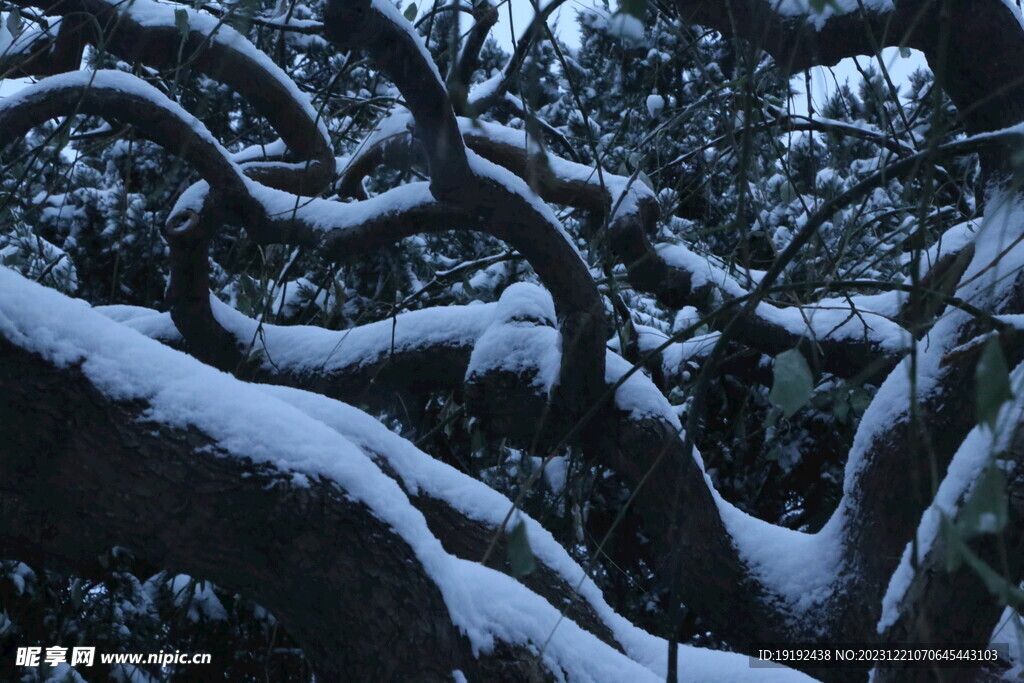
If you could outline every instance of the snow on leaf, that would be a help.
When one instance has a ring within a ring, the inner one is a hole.
[[[664,97],[655,92],[646,98],[646,105],[648,113],[651,118],[656,118],[665,107],[665,101]]]
[[[644,35],[644,26],[642,21],[634,15],[624,12],[617,12],[608,23],[608,31],[609,35],[616,37],[628,44],[634,44],[642,42]]]

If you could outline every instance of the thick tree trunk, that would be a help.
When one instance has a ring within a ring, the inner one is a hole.
[[[460,668],[473,679],[542,680],[551,676],[533,652],[518,645],[500,644],[491,654],[474,657],[468,642],[452,622],[441,594],[403,538],[329,479],[296,485],[293,473],[239,458],[198,430],[172,427],[148,420],[144,401],[117,402],[98,390],[76,366],[60,368],[0,336],[0,554],[11,557],[55,559],[85,575],[96,573],[98,556],[120,545],[147,564],[193,575],[241,593],[271,610],[300,644],[322,680],[451,680],[451,670]],[[479,560],[497,529],[468,518],[444,502],[421,495],[414,499],[450,553]],[[611,632],[557,573],[542,565],[527,582],[615,648]],[[506,560],[499,551],[491,564],[503,568]]]

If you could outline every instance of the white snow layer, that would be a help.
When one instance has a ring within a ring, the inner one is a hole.
[[[898,420],[906,419],[911,400],[922,402],[935,392],[946,371],[941,365],[942,358],[956,346],[959,330],[969,317],[967,313],[954,309],[946,312],[918,346],[915,382],[910,381],[910,359],[905,359],[885,380],[862,418],[847,462],[844,483],[844,495],[836,511],[820,533],[838,534],[851,515],[851,494],[859,483],[859,476],[874,440]],[[989,198],[989,208],[974,237],[975,254],[963,277],[956,295],[984,309],[990,309],[1005,297],[1024,265],[1024,204],[1020,197],[995,194]],[[960,446],[939,489],[938,495],[922,518],[917,533],[921,557],[928,552],[938,528],[940,515],[955,512],[960,495],[971,486],[989,450],[991,435],[987,429],[975,428]],[[883,629],[896,621],[898,604],[910,584],[912,573],[908,547],[883,599],[883,615],[877,628]],[[1015,381],[1019,381],[1019,369],[1014,372]]]
[[[311,476],[333,479],[354,499],[365,504],[409,544],[429,576],[438,584],[453,621],[480,652],[488,652],[497,639],[519,644],[546,645],[542,655],[549,666],[562,669],[574,681],[655,681],[664,676],[666,643],[638,629],[610,609],[593,583],[539,524],[523,516],[535,554],[572,584],[579,581],[580,591],[611,628],[629,656],[621,654],[560,615],[560,611],[510,577],[447,554],[397,483],[382,473],[366,452],[388,459],[407,487],[445,500],[468,515],[497,525],[512,503],[488,487],[427,456],[365,414],[334,400],[292,389],[246,384],[200,363],[93,311],[88,305],[38,285],[4,267],[0,269],[0,335],[63,368],[76,364],[97,389],[116,400],[143,400],[150,406],[143,419],[183,428],[194,427],[214,439],[230,456],[247,457],[295,473],[294,485],[305,485]],[[694,680],[811,680],[787,669],[750,669],[745,656],[682,647],[679,668]]]
[[[524,180],[507,169],[492,162],[467,149],[467,157],[471,170],[478,176],[489,179],[503,186],[508,192],[517,195],[528,203],[537,213],[544,220],[555,229],[577,255],[582,258],[573,240],[566,232],[560,221],[546,202],[542,201],[530,188]]]
[[[922,563],[939,534],[942,519],[955,520],[958,511],[969,497],[978,476],[999,452],[1004,452],[1014,431],[1014,425],[1019,424],[1024,414],[1024,363],[1011,372],[1011,384],[1016,398],[1003,406],[997,420],[995,433],[986,425],[980,425],[972,429],[955,454],[940,485],[934,500],[924,514],[916,531],[917,557],[912,556],[914,543],[907,544],[898,567],[891,578],[887,591],[882,601],[883,611],[876,629],[881,634],[898,620],[900,605],[916,573],[914,566]]]
[[[980,425],[972,429],[955,454],[933,502],[923,516],[916,531],[917,557],[911,557],[913,544],[909,542],[883,599],[883,612],[877,627],[880,633],[898,620],[900,604],[910,586],[915,572],[913,566],[927,555],[937,537],[942,517],[953,518],[968,495],[977,477],[995,453],[1006,447],[1006,443],[996,443],[1012,432],[1008,425],[1019,420],[1024,408],[1024,365],[1020,365],[1010,375],[1016,399],[1002,407],[995,434],[986,426]],[[989,198],[990,207],[975,239],[975,255],[962,280],[956,295],[988,308],[999,302],[1007,293],[1024,264],[1024,212],[1024,202],[1018,197],[1009,197],[997,194]],[[933,391],[942,372],[939,362],[955,345],[957,328],[967,319],[967,314],[957,311],[944,317],[935,328],[928,345],[919,354],[919,368],[925,371],[917,383],[918,400]],[[904,410],[909,398],[909,372],[893,373],[880,390],[903,393],[902,405]],[[877,395],[868,412],[879,403]],[[852,478],[849,464],[846,478]],[[874,420],[868,427],[876,427]]]
[[[103,89],[127,93],[149,101],[155,106],[165,110],[186,124],[198,135],[211,144],[216,146],[223,151],[224,156],[229,156],[201,122],[178,104],[170,99],[153,86],[129,73],[113,70],[79,70],[56,75],[45,78],[0,101],[0,109],[16,106],[31,98],[35,98],[47,92],[72,87],[87,87],[98,90]]]
[[[535,285],[516,282],[504,290],[497,303],[493,321],[474,346],[467,371],[467,378],[493,370],[503,370],[519,375],[532,375],[532,383],[548,394],[557,381],[561,362],[561,336],[554,326],[557,320],[552,300],[547,291]]]
[[[898,299],[884,295],[854,297],[855,311],[846,298],[829,298],[804,306],[781,307],[761,301],[756,308],[756,314],[768,322],[779,326],[793,334],[814,339],[859,340],[870,341],[885,351],[894,352],[905,350],[910,342],[910,336],[906,330],[891,320]],[[730,297],[744,297],[750,293],[712,257],[700,255],[681,245],[662,244],[655,248],[668,265],[684,270],[690,274],[693,289],[699,288],[710,282]]]
[[[438,307],[404,313],[395,317],[342,331],[335,331],[313,326],[279,326],[259,323],[211,296],[211,304],[216,320],[239,340],[254,340],[254,346],[264,352],[264,362],[267,366],[299,373],[312,371],[327,372],[374,362],[392,351],[402,352],[440,344],[467,344],[480,337],[492,322],[496,304]]]
[[[593,184],[603,183],[609,194],[610,205],[614,209],[612,219],[635,212],[638,208],[640,199],[654,200],[655,196],[652,190],[646,185],[629,177],[617,175],[605,170],[570,161],[544,151],[536,142],[529,138],[526,131],[514,129],[491,122],[459,117],[460,130],[466,135],[482,135],[494,141],[523,149],[531,155],[543,154],[552,175],[564,180]]]
[[[741,555],[767,586],[779,593],[798,614],[826,598],[837,575],[843,528],[852,515],[852,496],[875,438],[907,415],[912,395],[908,359],[903,360],[885,380],[861,420],[846,466],[843,497],[835,513],[817,534],[807,534],[776,527],[744,513],[720,497],[708,480],[724,521]],[[988,309],[1004,297],[1024,265],[1024,206],[1019,198],[995,195],[989,199],[989,211],[975,233],[973,225],[964,224],[950,231],[942,251],[947,253],[963,247],[966,241],[974,241],[975,254],[956,295]],[[936,390],[943,375],[942,358],[955,346],[956,334],[969,315],[957,309],[948,310],[919,345],[913,400],[923,401]],[[921,539],[933,538],[939,510],[945,510],[976,476],[981,451],[987,454],[983,431],[974,430],[961,447],[940,490],[940,498],[922,520]],[[703,264],[706,272],[729,293],[740,286],[706,260],[682,248],[673,248],[672,256],[685,262],[689,269]],[[886,596],[884,625],[894,618],[891,610],[909,583],[909,560],[906,556]],[[921,550],[926,553],[928,545],[922,543]]]

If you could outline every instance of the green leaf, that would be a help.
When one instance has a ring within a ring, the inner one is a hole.
[[[507,542],[507,553],[512,574],[516,578],[530,574],[537,566],[530,546],[525,524],[520,520],[508,535]]]
[[[414,2],[409,4],[406,8],[403,13],[405,19],[411,22],[415,19],[418,13],[417,5]]]
[[[992,464],[983,471],[976,482],[970,498],[963,506],[957,520],[957,526],[966,539],[981,534],[998,534],[1004,529],[1008,521],[1008,501],[1006,491],[1006,477],[1001,469]]]
[[[798,410],[806,404],[813,390],[813,377],[807,362],[799,351],[792,349],[781,354],[775,359],[773,384],[769,396],[771,404],[781,409],[786,417],[790,417]]]
[[[487,448],[487,440],[486,435],[482,429],[477,426],[471,430],[471,441],[470,448],[472,453],[481,453]]]
[[[619,12],[627,13],[639,19],[643,20],[645,16],[647,8],[647,0],[619,0]]]
[[[862,415],[867,409],[872,401],[873,397],[867,390],[862,387],[857,387],[851,391],[849,398],[850,406],[858,415]]]
[[[19,35],[22,24],[20,10],[19,8],[13,8],[8,14],[6,21],[7,30],[15,37]]]
[[[790,202],[798,196],[797,189],[791,181],[787,180],[779,185],[779,195],[781,200],[786,203]]]
[[[994,432],[999,411],[1003,404],[1014,397],[1010,384],[1008,367],[997,337],[993,336],[987,341],[976,369],[976,393],[977,417],[979,424],[987,424]]]
[[[833,414],[837,421],[845,423],[849,414],[850,408],[850,404],[849,397],[840,393],[836,398],[833,408]]]
[[[176,9],[174,13],[175,15],[175,24],[182,37],[183,41],[188,39],[190,31],[188,12],[184,9]]]
[[[943,516],[940,523],[940,531],[947,544],[946,553],[946,569],[950,572],[956,571],[964,564],[974,570],[983,581],[990,592],[1001,600],[1003,604],[1011,605],[1018,609],[1024,606],[1024,592],[1017,586],[1017,582],[1009,580],[994,569],[986,562],[969,546],[947,518]]]

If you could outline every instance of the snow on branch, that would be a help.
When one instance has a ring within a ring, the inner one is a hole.
[[[473,87],[469,94],[468,108],[470,112],[478,112],[487,111],[503,100],[511,84],[518,75],[531,49],[539,40],[543,39],[547,21],[553,12],[564,4],[565,0],[549,0],[544,6],[534,5],[537,9],[530,23],[516,41],[513,52],[499,73],[493,77]]]
[[[134,76],[120,71],[101,70],[97,71],[74,71],[46,78],[0,101],[0,147],[4,147],[22,136],[30,129],[52,118],[77,114],[90,114],[134,125],[143,135],[179,155],[230,199],[244,199],[248,197],[247,180],[236,165],[230,161],[226,151],[201,122],[154,87]]]
[[[234,337],[239,348],[257,356],[259,363],[252,374],[255,380],[301,388],[356,404],[375,405],[405,391],[420,393],[461,388],[463,373],[474,345],[492,322],[495,304],[438,307],[404,313],[381,321],[341,331],[305,326],[276,326],[249,319],[211,296],[216,321]]]
[[[124,545],[143,558],[239,590],[273,610],[300,643],[319,674],[329,678],[361,672],[372,677],[383,663],[376,648],[364,653],[347,642],[397,642],[386,663],[390,671],[446,673],[456,668],[482,677],[536,666],[575,679],[658,680],[665,645],[616,616],[581,570],[540,526],[525,518],[538,558],[564,588],[580,584],[578,613],[587,615],[624,647],[625,655],[566,617],[547,600],[505,575],[449,553],[414,502],[430,498],[449,518],[493,528],[511,503],[487,487],[432,460],[367,416],[329,399],[293,390],[247,385],[141,336],[77,302],[2,268],[0,272],[0,335],[3,395],[10,409],[33,419],[3,421],[1,480],[18,484],[0,487],[5,514],[0,533],[1,545],[55,557],[87,569],[108,546]],[[739,681],[751,677],[745,657],[683,649],[683,663],[694,671],[724,671]],[[806,680],[794,671],[757,672],[758,680]],[[66,430],[38,429],[47,419],[66,424]],[[365,582],[377,588],[357,594],[350,589]],[[57,524],[61,534],[43,533],[44,524]],[[303,543],[282,542],[301,535]],[[379,620],[382,609],[394,618]]]
[[[694,304],[706,314],[714,313],[716,304],[743,299],[751,292],[713,258],[696,254],[683,245],[652,244],[649,237],[658,219],[658,207],[652,191],[643,182],[559,158],[532,145],[525,132],[489,122],[459,118],[459,126],[467,146],[472,151],[530,181],[543,200],[610,214],[609,242],[636,288],[656,295],[661,302],[675,309]],[[884,374],[906,350],[910,336],[900,323],[907,319],[907,311],[901,310],[899,292],[880,295],[824,299],[814,304],[798,307],[762,302],[739,330],[739,340],[771,356],[800,345],[814,364],[842,377],[874,364],[876,374]],[[416,162],[421,153],[409,130],[412,117],[399,111],[380,124],[347,168],[340,185],[353,194],[361,189],[361,178],[382,162],[402,168]],[[924,153],[918,153],[902,166],[885,168],[856,191],[861,194],[898,171],[921,162]],[[960,154],[984,144],[982,137],[952,150],[936,150],[936,155]],[[712,318],[711,324],[721,329],[731,318],[728,310]],[[828,206],[811,220],[826,220],[831,210]],[[958,237],[952,241],[961,246],[965,243]],[[921,276],[930,283],[930,276],[924,271]]]
[[[304,194],[316,194],[333,180],[334,162],[332,145],[325,123],[304,92],[266,55],[222,20],[205,12],[150,0],[135,0],[125,3],[112,0],[68,0],[45,8],[46,12],[69,18],[76,39],[83,43],[87,41],[130,63],[139,62],[156,69],[177,69],[179,50],[194,68],[236,91],[264,116],[285,142],[300,164],[264,163],[247,169],[248,176],[266,185]],[[178,13],[184,13],[189,29],[184,37],[178,25]],[[80,68],[77,60],[69,69]]]
[[[972,478],[964,473],[964,463],[951,464],[961,448],[969,462],[977,453],[975,390],[976,354],[957,352],[993,327],[989,321],[957,308],[947,310],[919,343],[915,359],[905,358],[883,382],[860,422],[846,465],[843,493],[839,506],[819,535],[845,539],[841,564],[846,589],[835,593],[834,599],[870,591],[883,596],[908,542],[922,522],[922,514],[933,505],[945,510],[950,501],[948,490],[958,491]],[[956,294],[997,316],[1024,309],[1021,283],[1024,278],[1021,198],[1011,192],[993,196],[987,215],[973,237],[972,257]],[[1011,367],[1024,361],[1024,350],[1007,335],[1001,349]],[[940,489],[940,497],[935,499],[928,484],[937,473],[951,480]],[[857,608],[878,623],[881,604]],[[916,443],[928,451],[907,452],[907,443]],[[928,439],[926,430],[944,435],[941,440]],[[992,263],[999,261],[999,276],[993,273]],[[896,619],[890,613],[884,625],[889,626]]]
[[[665,304],[676,309],[693,304],[710,313],[716,301],[741,299],[749,294],[723,266],[680,245],[652,244],[649,238],[659,216],[655,195],[643,182],[558,158],[531,145],[524,132],[487,122],[459,119],[460,129],[469,149],[524,178],[529,178],[543,200],[610,214],[608,242],[618,258],[626,266],[632,286],[654,294]],[[909,336],[892,318],[895,312],[860,309],[846,299],[826,301],[810,307],[780,307],[763,301],[740,329],[741,340],[770,355],[808,343],[807,354],[825,369],[838,374],[860,371],[866,364],[879,360],[881,370],[891,367],[906,348]],[[405,165],[415,159],[416,149],[400,114],[387,120],[352,163],[343,183],[357,188],[361,174],[383,161]],[[729,313],[712,318],[712,324],[719,328],[730,321]]]
[[[60,18],[53,21],[31,23],[23,22],[17,32],[12,35],[6,17],[1,17],[0,25],[0,79],[21,75],[40,77],[77,69],[81,61],[84,44],[81,25],[88,18],[76,17],[65,22]]]
[[[259,352],[260,368],[253,376],[272,384],[311,389],[328,396],[373,403],[372,391],[459,389],[464,375],[467,408],[489,431],[506,438],[545,445],[558,443],[575,420],[547,407],[546,392],[558,367],[558,337],[551,295],[535,285],[520,284],[507,289],[498,304],[423,310],[339,333],[317,328],[261,325],[216,301],[213,308],[218,321],[239,342],[248,339]],[[696,563],[684,566],[688,600],[695,606],[721,599],[720,589],[735,597],[746,590],[752,614],[743,636],[753,640],[755,632],[779,634],[782,627],[756,607],[754,596],[766,591],[781,593],[788,584],[739,587],[750,584],[731,537],[719,515],[720,504],[699,466],[679,468],[683,456],[679,421],[669,403],[649,379],[614,353],[606,355],[605,391],[613,395],[611,411],[601,411],[602,439],[581,441],[587,454],[608,464],[643,492],[638,504],[656,548],[663,557],[682,546],[690,556],[712,561],[736,581],[730,583],[717,574],[713,581]],[[166,317],[114,311],[128,326],[166,336]],[[676,526],[664,514],[675,492],[676,468],[685,473],[682,485],[687,492]],[[541,392],[524,386],[523,377],[542,378]],[[514,382],[504,381],[506,375],[514,375]],[[403,468],[392,462],[392,467],[401,473]]]
[[[465,184],[469,171],[464,148],[444,82],[420,35],[389,0],[331,0],[325,4],[324,20],[326,37],[343,48],[364,50],[400,91],[416,120],[419,137],[426,153],[431,174],[432,189],[440,199]]]
[[[940,83],[957,107],[969,133],[973,134],[1003,129],[1024,120],[1024,67],[1012,56],[1024,50],[1024,33],[1021,29],[1019,10],[1003,0],[980,0],[951,3],[892,2],[888,0],[823,2],[817,10],[803,0],[674,0],[670,3],[679,19],[748,41],[755,48],[769,53],[783,72],[796,73],[816,65],[830,66],[847,57],[876,54],[881,48],[895,46],[921,49]],[[991,155],[982,154],[982,164],[989,173],[1008,171],[1010,158],[997,150]],[[986,66],[982,68],[965,68],[966,64]]]
[[[877,629],[890,642],[958,641],[963,642],[985,642],[989,635],[983,630],[997,618],[1003,603],[1024,605],[1024,594],[1017,587],[1022,577],[1024,541],[1024,479],[1021,475],[1024,460],[1022,421],[1024,417],[1024,366],[1018,366],[1008,378],[1016,398],[1003,405],[992,426],[985,424],[974,427],[957,449],[935,496],[914,532],[914,541],[907,544],[882,601],[883,608]],[[968,617],[954,606],[965,600],[988,609],[988,618]],[[979,570],[976,558],[990,567],[1006,571],[1005,580]],[[946,617],[926,627],[918,617],[923,614],[942,614]],[[890,681],[899,672],[887,672]]]
[[[404,185],[380,197],[354,204],[307,199],[260,185],[247,177],[199,121],[139,78],[118,71],[74,72],[43,80],[2,103],[0,144],[6,144],[47,118],[74,113],[90,113],[135,124],[143,133],[193,164],[206,179],[179,197],[168,223],[167,236],[177,250],[171,266],[185,274],[192,263],[192,276],[178,279],[172,290],[186,315],[194,320],[197,332],[212,329],[205,286],[205,245],[225,210],[230,221],[242,222],[257,241],[327,247],[339,254],[389,243],[424,230],[460,227],[451,218],[462,215],[463,221],[509,242],[529,260],[553,293],[574,351],[565,369],[567,398],[577,395],[570,387],[601,370],[604,361],[593,363],[593,356],[600,348],[601,308],[594,284],[580,256],[549,209],[516,177],[483,161],[474,162],[475,191],[460,190],[473,198],[474,213],[435,202],[425,184]],[[232,367],[229,345],[220,334],[213,337],[221,367]],[[187,332],[192,326],[186,321],[179,324],[187,339],[201,337]],[[211,217],[209,202],[220,209]],[[500,220],[485,220],[499,214]]]
[[[325,6],[325,36],[342,47],[365,50],[378,67],[398,87],[415,122],[417,137],[425,153],[430,174],[430,189],[435,198],[452,203],[479,216],[486,230],[513,245],[529,262],[554,298],[564,345],[555,399],[579,415],[590,409],[601,386],[604,369],[604,309],[588,267],[552,212],[520,178],[482,158],[467,153],[456,115],[442,79],[419,34],[388,0],[361,0],[354,2],[331,1]]]

